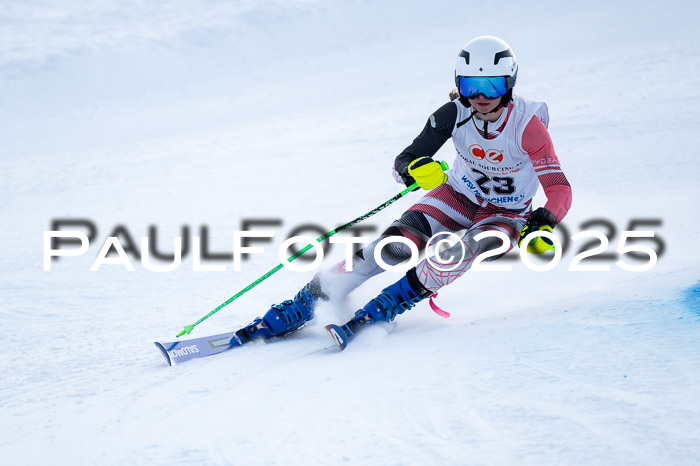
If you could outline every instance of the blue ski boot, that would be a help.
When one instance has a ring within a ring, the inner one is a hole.
[[[411,308],[424,299],[431,296],[432,292],[425,288],[418,279],[414,267],[399,281],[384,289],[380,295],[373,299],[361,309],[357,311],[352,319],[342,326],[332,324],[325,327],[342,352],[358,331],[366,325],[379,321],[391,321],[398,315]]]
[[[237,332],[243,343],[259,337],[266,338],[286,335],[298,329],[314,317],[314,310],[319,299],[328,301],[328,296],[322,291],[318,277],[314,277],[314,279],[303,287],[292,300],[287,300],[279,304],[272,305],[270,310],[265,313],[263,317],[258,317],[250,324]]]

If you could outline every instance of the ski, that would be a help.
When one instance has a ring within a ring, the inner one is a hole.
[[[221,334],[174,342],[154,342],[170,366],[183,363],[190,360],[210,356],[216,354],[241,346],[246,343],[235,331]]]
[[[355,313],[355,316],[345,324],[341,326],[333,324],[326,325],[325,328],[341,352],[346,348],[348,344],[363,327],[374,322],[374,321],[363,308]]]
[[[194,359],[197,359],[221,353],[244,345],[253,340],[252,335],[262,329],[266,328],[264,322],[256,320],[253,325],[245,327],[234,332],[230,332],[187,340],[172,342],[154,342],[155,345],[171,367]],[[327,346],[310,352],[309,354],[325,351],[335,347],[331,346]],[[280,337],[270,337],[262,340],[269,342],[281,339]],[[285,334],[283,337],[290,334]]]
[[[173,342],[154,342],[170,366],[173,366],[194,359],[206,357],[226,351],[243,345],[251,341],[254,335],[259,331],[267,329],[262,319],[256,319],[252,324],[236,331],[193,339]]]
[[[340,326],[334,324],[330,324],[325,326],[325,328],[331,337],[338,347],[340,351],[344,350],[349,342],[349,338],[345,332]]]

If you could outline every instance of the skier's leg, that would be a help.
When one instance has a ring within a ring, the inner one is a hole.
[[[448,184],[444,184],[429,192],[386,229],[380,237],[355,254],[352,272],[345,271],[345,260],[319,274],[323,291],[333,299],[342,299],[349,293],[370,278],[382,272],[383,268],[374,260],[374,254],[377,243],[388,236],[402,236],[411,240],[419,250],[423,250],[428,240],[435,234],[448,231],[452,232],[464,229],[471,225],[479,208],[461,193],[457,192]],[[410,258],[411,253],[409,247],[400,243],[389,243],[382,250],[381,257],[388,265],[396,265]]]
[[[510,238],[509,251],[516,243],[525,219],[518,213],[506,215],[493,216],[474,224],[453,247],[440,253],[441,262],[434,257],[430,260],[425,259],[418,264],[416,268],[409,270],[402,279],[386,288],[376,297],[359,310],[351,320],[342,326],[330,325],[326,327],[342,350],[358,331],[365,325],[379,321],[390,321],[424,299],[433,295],[437,290],[459,278],[470,268],[475,258],[483,252],[500,246],[501,242],[497,237],[491,237],[477,241],[473,238],[482,232],[496,230],[504,233]],[[501,256],[488,259],[494,260]],[[454,258],[453,263],[448,260]]]
[[[373,320],[392,321],[397,315],[401,314],[424,298],[432,295],[443,286],[447,285],[466,272],[471,266],[475,258],[482,253],[500,246],[501,242],[497,237],[490,237],[477,242],[474,237],[483,232],[495,230],[506,232],[516,230],[509,228],[508,224],[503,221],[494,221],[470,228],[454,246],[440,253],[441,262],[435,257],[422,260],[416,267],[408,271],[402,279],[386,288],[382,292],[379,296],[368,303],[362,310]],[[509,234],[511,241],[509,245],[509,251],[515,243],[517,235]]]
[[[460,243],[441,253],[441,258],[462,257],[457,265],[454,279],[465,272],[478,254],[498,244],[490,241],[475,242],[474,237],[483,231],[494,229],[505,232],[511,239],[511,248],[516,240],[524,220],[520,212],[508,211],[504,209],[485,209],[472,202],[462,194],[456,191],[448,184],[444,184],[429,192],[419,203],[411,207],[402,217],[404,228],[400,233],[418,243],[420,249],[424,248],[431,236],[444,232],[453,232],[468,229],[460,241],[464,245],[465,255],[455,254],[454,249],[461,248]],[[369,303],[370,308],[382,308],[384,316],[382,320],[390,321],[410,307],[403,306],[402,302],[406,301],[406,293],[410,286],[409,294],[423,297],[431,295],[447,282],[437,287],[434,281],[423,279],[429,275],[425,270],[425,265],[431,263],[426,259],[419,263],[417,267],[408,272],[406,277],[383,291],[380,297],[384,295],[396,297],[395,304],[390,306],[382,297],[383,305]],[[416,239],[408,235],[417,230],[422,236]],[[390,227],[384,235],[399,234]],[[369,314],[377,320],[378,315],[368,309]],[[405,259],[409,257],[411,251],[406,251]],[[422,225],[417,221],[426,221]],[[412,224],[412,229],[405,227]]]
[[[344,260],[336,264],[332,267],[319,273],[320,285],[324,292],[333,300],[342,300],[352,291],[369,279],[385,271],[375,260],[375,252],[378,243],[389,236],[401,236],[407,238],[414,243],[419,250],[423,250],[433,230],[442,231],[443,227],[435,220],[421,212],[409,210],[393,223],[376,239],[353,255],[351,271],[346,270],[346,261]],[[385,245],[381,251],[381,258],[386,264],[394,266],[403,262],[411,257],[411,249],[404,243],[392,242]]]
[[[487,258],[487,263],[503,256],[515,246],[519,237],[519,233],[526,220],[519,214],[500,214],[475,223],[454,246],[440,253],[440,258],[435,257],[423,259],[416,267],[416,274],[425,288],[435,293],[441,288],[451,283],[470,269],[476,257],[485,252],[500,247],[502,242],[499,238],[492,236],[476,241],[475,237],[481,233],[489,231],[498,231],[506,234],[510,240],[507,251],[500,255]]]
[[[411,308],[424,299],[434,294],[422,285],[416,274],[416,268],[411,268],[402,279],[386,288],[375,298],[368,303],[361,309],[357,311],[352,319],[342,326],[331,325],[325,327],[341,349],[344,349],[347,344],[361,328],[368,324],[380,321],[391,321],[398,315]]]

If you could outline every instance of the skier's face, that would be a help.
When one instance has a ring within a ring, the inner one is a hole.
[[[477,97],[469,99],[468,100],[471,105],[477,112],[482,114],[486,114],[494,110],[500,103],[501,97],[497,97],[493,99],[486,98],[483,94],[479,94]]]

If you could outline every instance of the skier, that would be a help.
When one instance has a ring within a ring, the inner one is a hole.
[[[257,337],[284,335],[297,329],[312,318],[317,301],[342,298],[367,280],[383,271],[374,258],[375,246],[388,236],[403,236],[423,250],[429,238],[438,233],[466,230],[458,244],[440,254],[440,258],[424,259],[362,308],[342,327],[331,325],[326,327],[342,349],[362,326],[379,321],[389,321],[463,275],[479,254],[500,245],[499,238],[473,239],[479,233],[496,230],[507,234],[510,239],[509,250],[530,232],[551,229],[566,215],[571,204],[571,188],[561,168],[547,129],[549,117],[546,104],[532,101],[513,95],[518,69],[513,51],[507,43],[495,37],[481,36],[469,41],[459,53],[455,71],[456,90],[451,92],[451,100],[432,114],[422,131],[408,147],[396,157],[393,172],[396,179],[408,186],[415,183],[429,192],[383,232],[381,236],[355,254],[351,273],[345,270],[345,261],[315,276],[294,298],[272,306],[268,312],[237,333],[244,341]],[[411,257],[409,245],[392,241],[381,250],[381,257],[387,264],[396,265]],[[452,169],[446,174],[432,157],[450,137],[458,153]],[[548,198],[545,206],[532,211],[532,199],[540,184]],[[551,244],[541,237],[527,245],[529,252],[538,253],[551,249]]]

